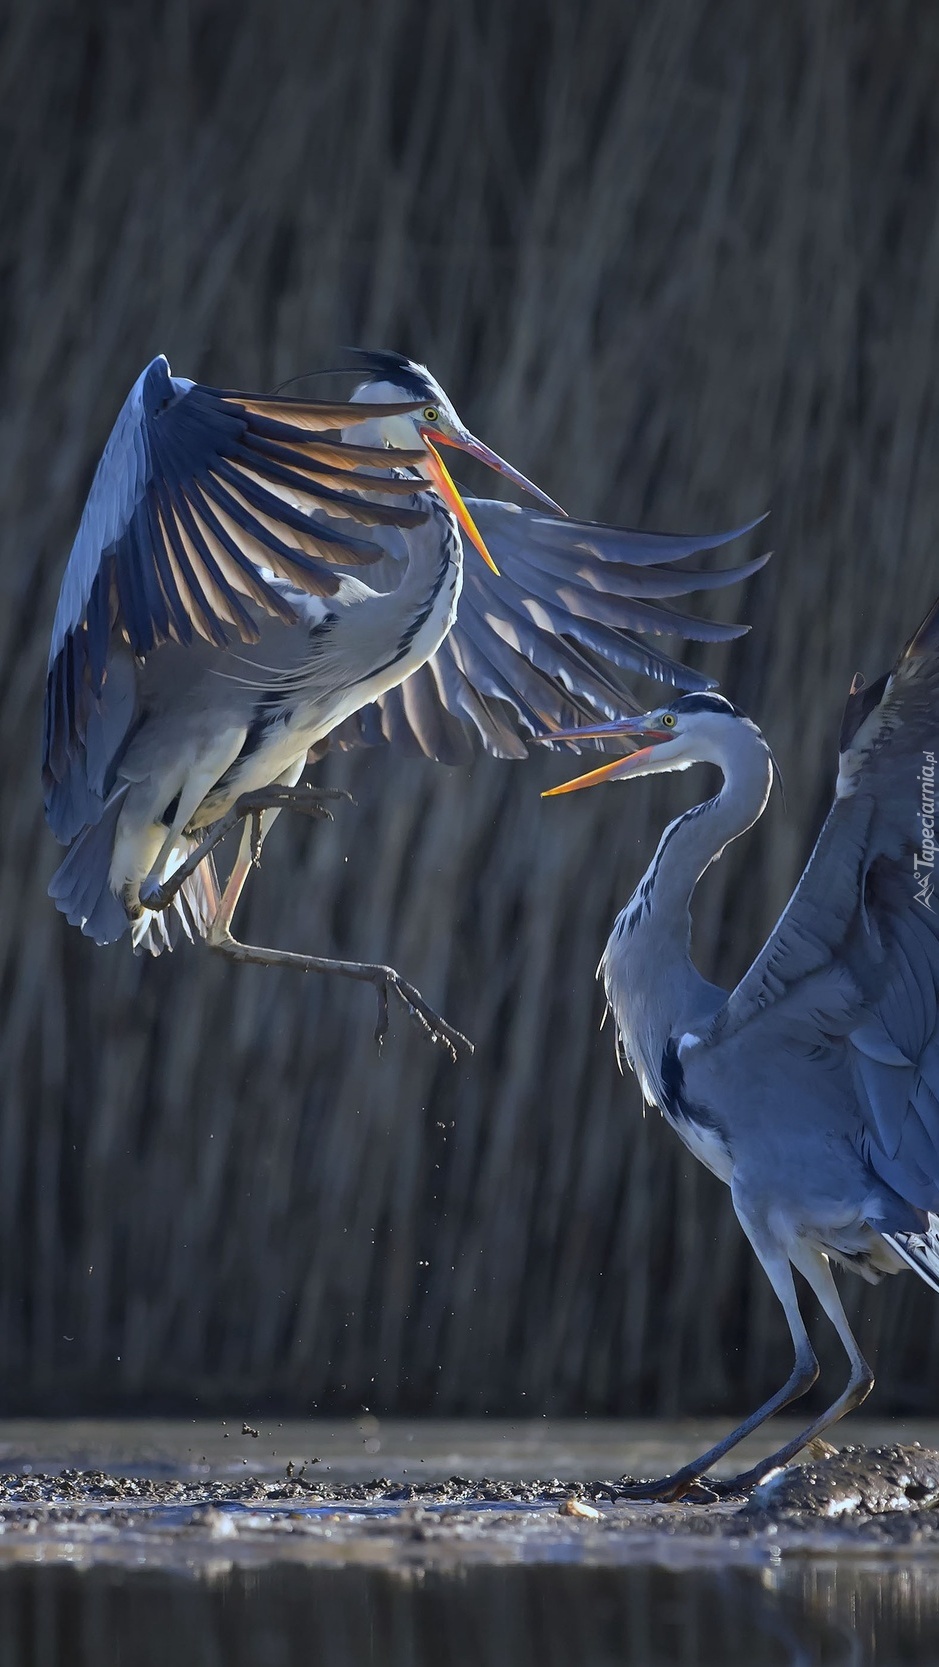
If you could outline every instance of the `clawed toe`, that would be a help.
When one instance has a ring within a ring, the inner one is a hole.
[[[698,1477],[677,1475],[647,1482],[637,1481],[633,1478],[624,1476],[616,1486],[616,1500],[652,1503],[712,1503],[735,1491],[732,1484],[723,1483],[706,1476]]]
[[[473,1044],[432,1009],[417,990],[389,966],[336,960],[242,944],[230,935],[230,921],[249,866],[259,862],[263,833],[262,812],[289,808],[318,818],[333,819],[328,804],[342,799],[352,802],[352,795],[343,788],[288,787],[277,785],[243,794],[164,884],[155,885],[152,875],[140,890],[147,907],[164,908],[205,856],[240,819],[249,822],[248,859],[238,858],[216,915],[205,936],[209,946],[236,961],[337,975],[372,983],[379,1004],[374,1037],[380,1048],[389,1027],[389,991],[401,1000],[412,1020],[430,1041],[445,1048],[455,1063],[462,1053],[473,1054]]]
[[[393,991],[403,1003],[411,1019],[432,1043],[444,1046],[455,1064],[461,1052],[473,1055],[474,1045],[463,1034],[450,1025],[428,1005],[417,989],[402,979],[392,967],[374,968],[375,976],[374,980],[378,1002],[378,1015],[375,1032],[375,1039],[380,1049],[388,1028],[389,991]]]
[[[316,818],[333,821],[333,814],[329,807],[330,803],[342,800],[354,803],[351,793],[341,788],[286,787],[274,786],[266,789],[245,793],[239,797],[234,808],[236,816],[240,818],[250,816],[259,817],[263,810],[290,810]]]
[[[461,1052],[474,1053],[473,1044],[460,1032],[443,1020],[426,1002],[417,989],[401,978],[394,968],[382,965],[337,960],[243,944],[231,936],[223,919],[219,919],[207,936],[208,946],[221,951],[236,962],[290,968],[299,971],[341,976],[372,984],[376,992],[378,1011],[375,1038],[380,1047],[387,1032],[389,1019],[389,995],[392,991],[404,1004],[409,1014],[425,1036],[434,1043],[443,1045],[455,1063]]]

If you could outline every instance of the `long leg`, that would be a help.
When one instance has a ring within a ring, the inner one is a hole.
[[[771,1471],[786,1463],[811,1441],[866,1399],[874,1383],[873,1373],[861,1353],[851,1330],[826,1256],[803,1242],[790,1252],[794,1264],[810,1284],[827,1316],[835,1328],[849,1358],[851,1369],[848,1385],[834,1403],[799,1434],[751,1469],[737,1477],[729,1485],[735,1489],[746,1490],[762,1481]]]
[[[230,925],[251,866],[259,866],[263,841],[282,808],[294,808],[332,821],[330,809],[318,803],[318,791],[310,788],[298,789],[296,785],[303,768],[302,762],[272,784],[274,800],[263,810],[254,809],[246,820],[236,857],[208,935],[209,947],[220,947],[223,941],[230,938]],[[351,801],[351,795],[341,790],[330,790],[334,793],[341,793]]]
[[[696,1459],[669,1476],[656,1481],[617,1489],[618,1496],[624,1498],[671,1500],[679,1498],[731,1449],[778,1412],[807,1392],[818,1376],[818,1364],[803,1321],[793,1280],[789,1257],[784,1249],[757,1224],[747,1219],[738,1207],[738,1216],[786,1314],[795,1352],[794,1368],[782,1388],[725,1437]],[[800,1439],[799,1446],[811,1437],[814,1431]],[[782,1462],[774,1454],[774,1463]]]
[[[352,798],[345,790],[275,786],[242,795],[225,815],[209,829],[202,841],[162,883],[158,877],[160,859],[140,886],[140,900],[145,908],[158,912],[168,907],[184,883],[197,870],[204,858],[242,821],[252,817],[255,831],[251,846],[252,860],[256,860],[261,838],[273,816],[265,814],[287,808],[325,819],[331,819],[327,801]],[[232,905],[232,913],[237,902],[237,894]],[[243,875],[238,895],[244,883]]]
[[[324,958],[242,944],[231,935],[230,923],[265,830],[264,824],[283,808],[299,809],[310,815],[330,816],[322,801],[327,798],[350,797],[340,790],[318,790],[276,786],[261,792],[244,794],[199,845],[162,885],[141,887],[141,899],[148,908],[165,908],[189,875],[240,819],[251,818],[242,836],[236,859],[206,939],[208,946],[238,962],[292,967],[298,970],[332,974],[371,984],[377,993],[378,1011],[375,1036],[380,1045],[388,1029],[389,994],[394,994],[404,1005],[410,1016],[430,1040],[443,1043],[455,1061],[460,1051],[473,1052],[473,1044],[431,1008],[417,989],[390,966]]]

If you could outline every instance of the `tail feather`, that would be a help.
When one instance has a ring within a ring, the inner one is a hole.
[[[65,914],[70,924],[79,926],[83,933],[102,945],[116,941],[127,931],[130,923],[122,901],[110,890],[109,877],[117,822],[127,790],[126,784],[108,800],[98,821],[85,829],[74,842],[51,880],[48,890],[58,909]]]
[[[77,760],[69,760],[60,780],[48,774],[44,780],[44,797],[47,820],[54,835],[62,843],[68,843],[76,838],[85,827],[97,823],[104,810],[104,795],[99,795],[89,786],[84,771]]]
[[[939,1294],[939,1216],[929,1212],[926,1231],[902,1231],[881,1234],[883,1238],[924,1281],[932,1289]]]
[[[133,925],[133,940],[135,952],[146,951],[155,956],[175,947],[182,933],[192,942],[205,936],[218,910],[220,897],[213,855],[209,853],[182,886],[169,907],[162,911],[147,910]],[[197,842],[181,839],[180,844],[169,860],[164,878],[189,854]]]
[[[158,955],[174,947],[182,932],[191,941],[205,936],[218,909],[220,897],[213,857],[209,854],[179,890],[171,905],[164,911],[145,910],[135,921],[128,916],[122,899],[111,890],[109,878],[118,818],[128,789],[126,784],[110,797],[98,822],[85,828],[70,848],[49,884],[49,894],[65,917],[100,945],[112,943],[132,929],[134,948]],[[182,835],[166,866],[163,878],[194,848],[197,842]]]

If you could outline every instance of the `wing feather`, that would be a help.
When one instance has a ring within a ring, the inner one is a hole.
[[[836,797],[810,859],[784,914],[763,950],[713,1020],[703,1039],[705,1047],[718,1048],[752,1027],[775,1024],[781,998],[818,972],[844,973],[857,992],[840,1033],[858,1098],[858,1145],[881,1178],[916,1207],[934,1211],[939,1203],[939,918],[926,885],[930,875],[928,845],[924,854],[924,792],[935,794],[939,737],[939,604],[878,686],[879,698],[866,703],[855,679],[846,715]]]
[[[367,537],[350,534],[336,519],[377,526],[414,526],[424,512],[394,498],[408,488],[390,474],[392,464],[413,461],[415,454],[352,446],[332,431],[352,429],[371,418],[415,410],[414,403],[378,406],[255,398],[173,377],[162,355],[147,367],[134,385],[116,421],[97,468],[65,572],[52,631],[44,723],[43,774],[47,813],[56,836],[68,842],[88,820],[98,796],[82,783],[84,737],[93,712],[107,706],[108,663],[121,642],[139,659],[167,640],[189,644],[195,634],[218,646],[257,639],[257,627],[244,600],[293,623],[297,615],[267,581],[273,573],[309,594],[334,594],[339,581],[335,569],[376,561],[385,553]],[[361,474],[371,464],[384,468],[383,475]]]
[[[650,533],[555,517],[502,502],[467,498],[466,503],[498,567],[498,577],[469,559],[455,626],[429,663],[434,685],[422,680],[420,751],[425,752],[431,735],[426,704],[433,698],[490,752],[503,757],[527,757],[522,735],[547,735],[553,728],[617,718],[640,709],[618,674],[632,672],[691,691],[713,687],[713,681],[682,664],[658,645],[662,635],[726,641],[745,629],[701,620],[652,603],[702,590],[712,590],[750,578],[769,558],[763,555],[736,568],[705,572],[675,565],[750,531],[756,523],[710,536]],[[394,724],[374,723],[361,714],[334,732],[335,745],[415,743],[415,734],[405,743],[408,703],[394,690],[377,703],[382,712],[394,706]],[[450,738],[430,755],[450,763]]]

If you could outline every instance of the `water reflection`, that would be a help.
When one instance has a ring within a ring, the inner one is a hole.
[[[22,1567],[0,1573],[0,1667],[372,1667],[623,1667],[862,1667],[925,1667],[939,1660],[939,1573],[927,1567],[851,1564],[679,1572],[653,1568],[506,1567],[405,1574],[361,1568],[307,1569],[282,1565],[255,1571],[241,1569],[199,1578],[117,1570]]]

